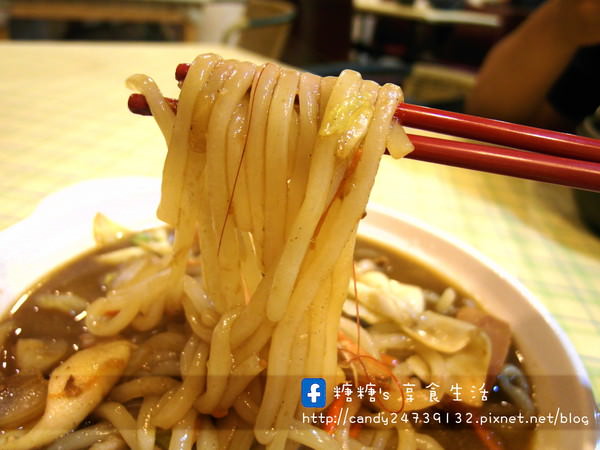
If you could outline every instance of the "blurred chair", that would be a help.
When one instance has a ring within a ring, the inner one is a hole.
[[[234,45],[277,60],[282,53],[288,38],[292,23],[296,15],[296,7],[288,1],[272,0],[248,0],[245,15],[238,21],[229,27],[223,35],[222,42],[230,45]]]
[[[275,59],[280,57],[288,37],[296,12],[295,6],[288,1],[272,0],[132,0],[121,2],[114,0],[108,1],[90,0],[0,0],[0,39],[8,37],[6,24],[10,18],[61,21],[73,20],[80,21],[116,21],[136,23],[158,23],[164,26],[176,25],[182,28],[183,41],[221,42],[231,45],[235,45]]]
[[[404,80],[403,87],[406,102],[457,111],[461,111],[465,99],[475,83],[475,74],[467,70],[444,65],[431,63],[418,62],[413,64],[408,77]]]
[[[182,28],[183,41],[195,41],[198,35],[198,23],[197,19],[208,0],[131,0],[127,1],[111,0],[0,0],[0,36],[10,38],[7,28],[8,20],[15,19],[50,21],[116,22],[131,23],[157,23],[163,25],[175,25]]]

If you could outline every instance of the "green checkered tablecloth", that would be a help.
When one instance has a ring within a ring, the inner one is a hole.
[[[124,106],[128,92],[124,86],[125,77],[140,71],[154,75],[159,85],[171,87],[165,94],[173,95],[176,90],[171,71],[179,62],[191,60],[196,54],[209,51],[219,52],[231,57],[250,59],[254,57],[241,51],[211,46],[175,44],[96,44],[4,43],[0,45],[0,228],[7,227],[28,215],[44,196],[85,179],[124,176],[160,176],[165,144],[153,121],[131,115]],[[571,339],[591,376],[596,398],[600,398],[600,238],[590,233],[578,220],[570,190],[561,187],[407,160],[384,160],[372,197],[374,201],[420,219],[472,246],[522,281],[547,307]]]

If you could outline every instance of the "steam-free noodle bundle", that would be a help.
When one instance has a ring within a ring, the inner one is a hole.
[[[226,409],[232,405],[217,404],[228,388],[228,376],[234,367],[265,354],[267,380],[254,427],[260,443],[285,442],[290,428],[299,427],[294,417],[301,392],[287,385],[303,376],[322,377],[333,384],[337,365],[337,326],[351,273],[356,227],[364,211],[380,158],[384,152],[395,109],[402,96],[399,87],[363,81],[358,73],[346,71],[337,79],[320,77],[267,64],[263,66],[220,59],[213,55],[201,55],[192,65],[182,86],[177,114],[171,114],[148,80],[137,76],[130,80],[150,101],[151,110],[163,130],[173,130],[164,173],[163,190],[159,216],[176,229],[170,286],[174,291],[183,284],[183,268],[197,228],[203,271],[203,288],[227,327],[212,334],[211,346],[223,346],[207,363],[219,367],[204,395],[211,401],[202,411],[211,414],[215,408]],[[164,119],[154,111],[166,112]],[[178,302],[179,294],[170,301]]]

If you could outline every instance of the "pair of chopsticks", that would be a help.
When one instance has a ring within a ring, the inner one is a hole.
[[[395,116],[405,126],[436,132],[458,137],[482,141],[482,143],[472,143],[446,139],[408,134],[416,150],[405,156],[408,158],[545,182],[600,192],[600,140],[589,138],[458,113],[454,113],[410,104],[400,104]]]
[[[398,108],[394,116],[404,126],[483,142],[478,143],[409,134],[414,150],[406,156],[407,158],[545,182],[600,192],[600,140],[519,125],[511,123],[402,103]],[[150,109],[144,97],[139,94],[131,94],[128,104],[129,109],[136,114],[150,115]],[[174,78],[181,82],[187,74],[190,64],[178,64]],[[177,100],[167,99],[170,106],[176,111]]]

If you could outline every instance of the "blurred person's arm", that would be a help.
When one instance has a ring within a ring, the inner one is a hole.
[[[525,123],[552,128],[568,129],[574,125],[569,119],[563,116],[548,103],[547,94],[580,47],[600,43],[600,0],[548,0],[532,13],[524,23],[492,49],[486,58],[478,76],[476,85],[467,100],[466,109],[469,113],[516,122]]]

